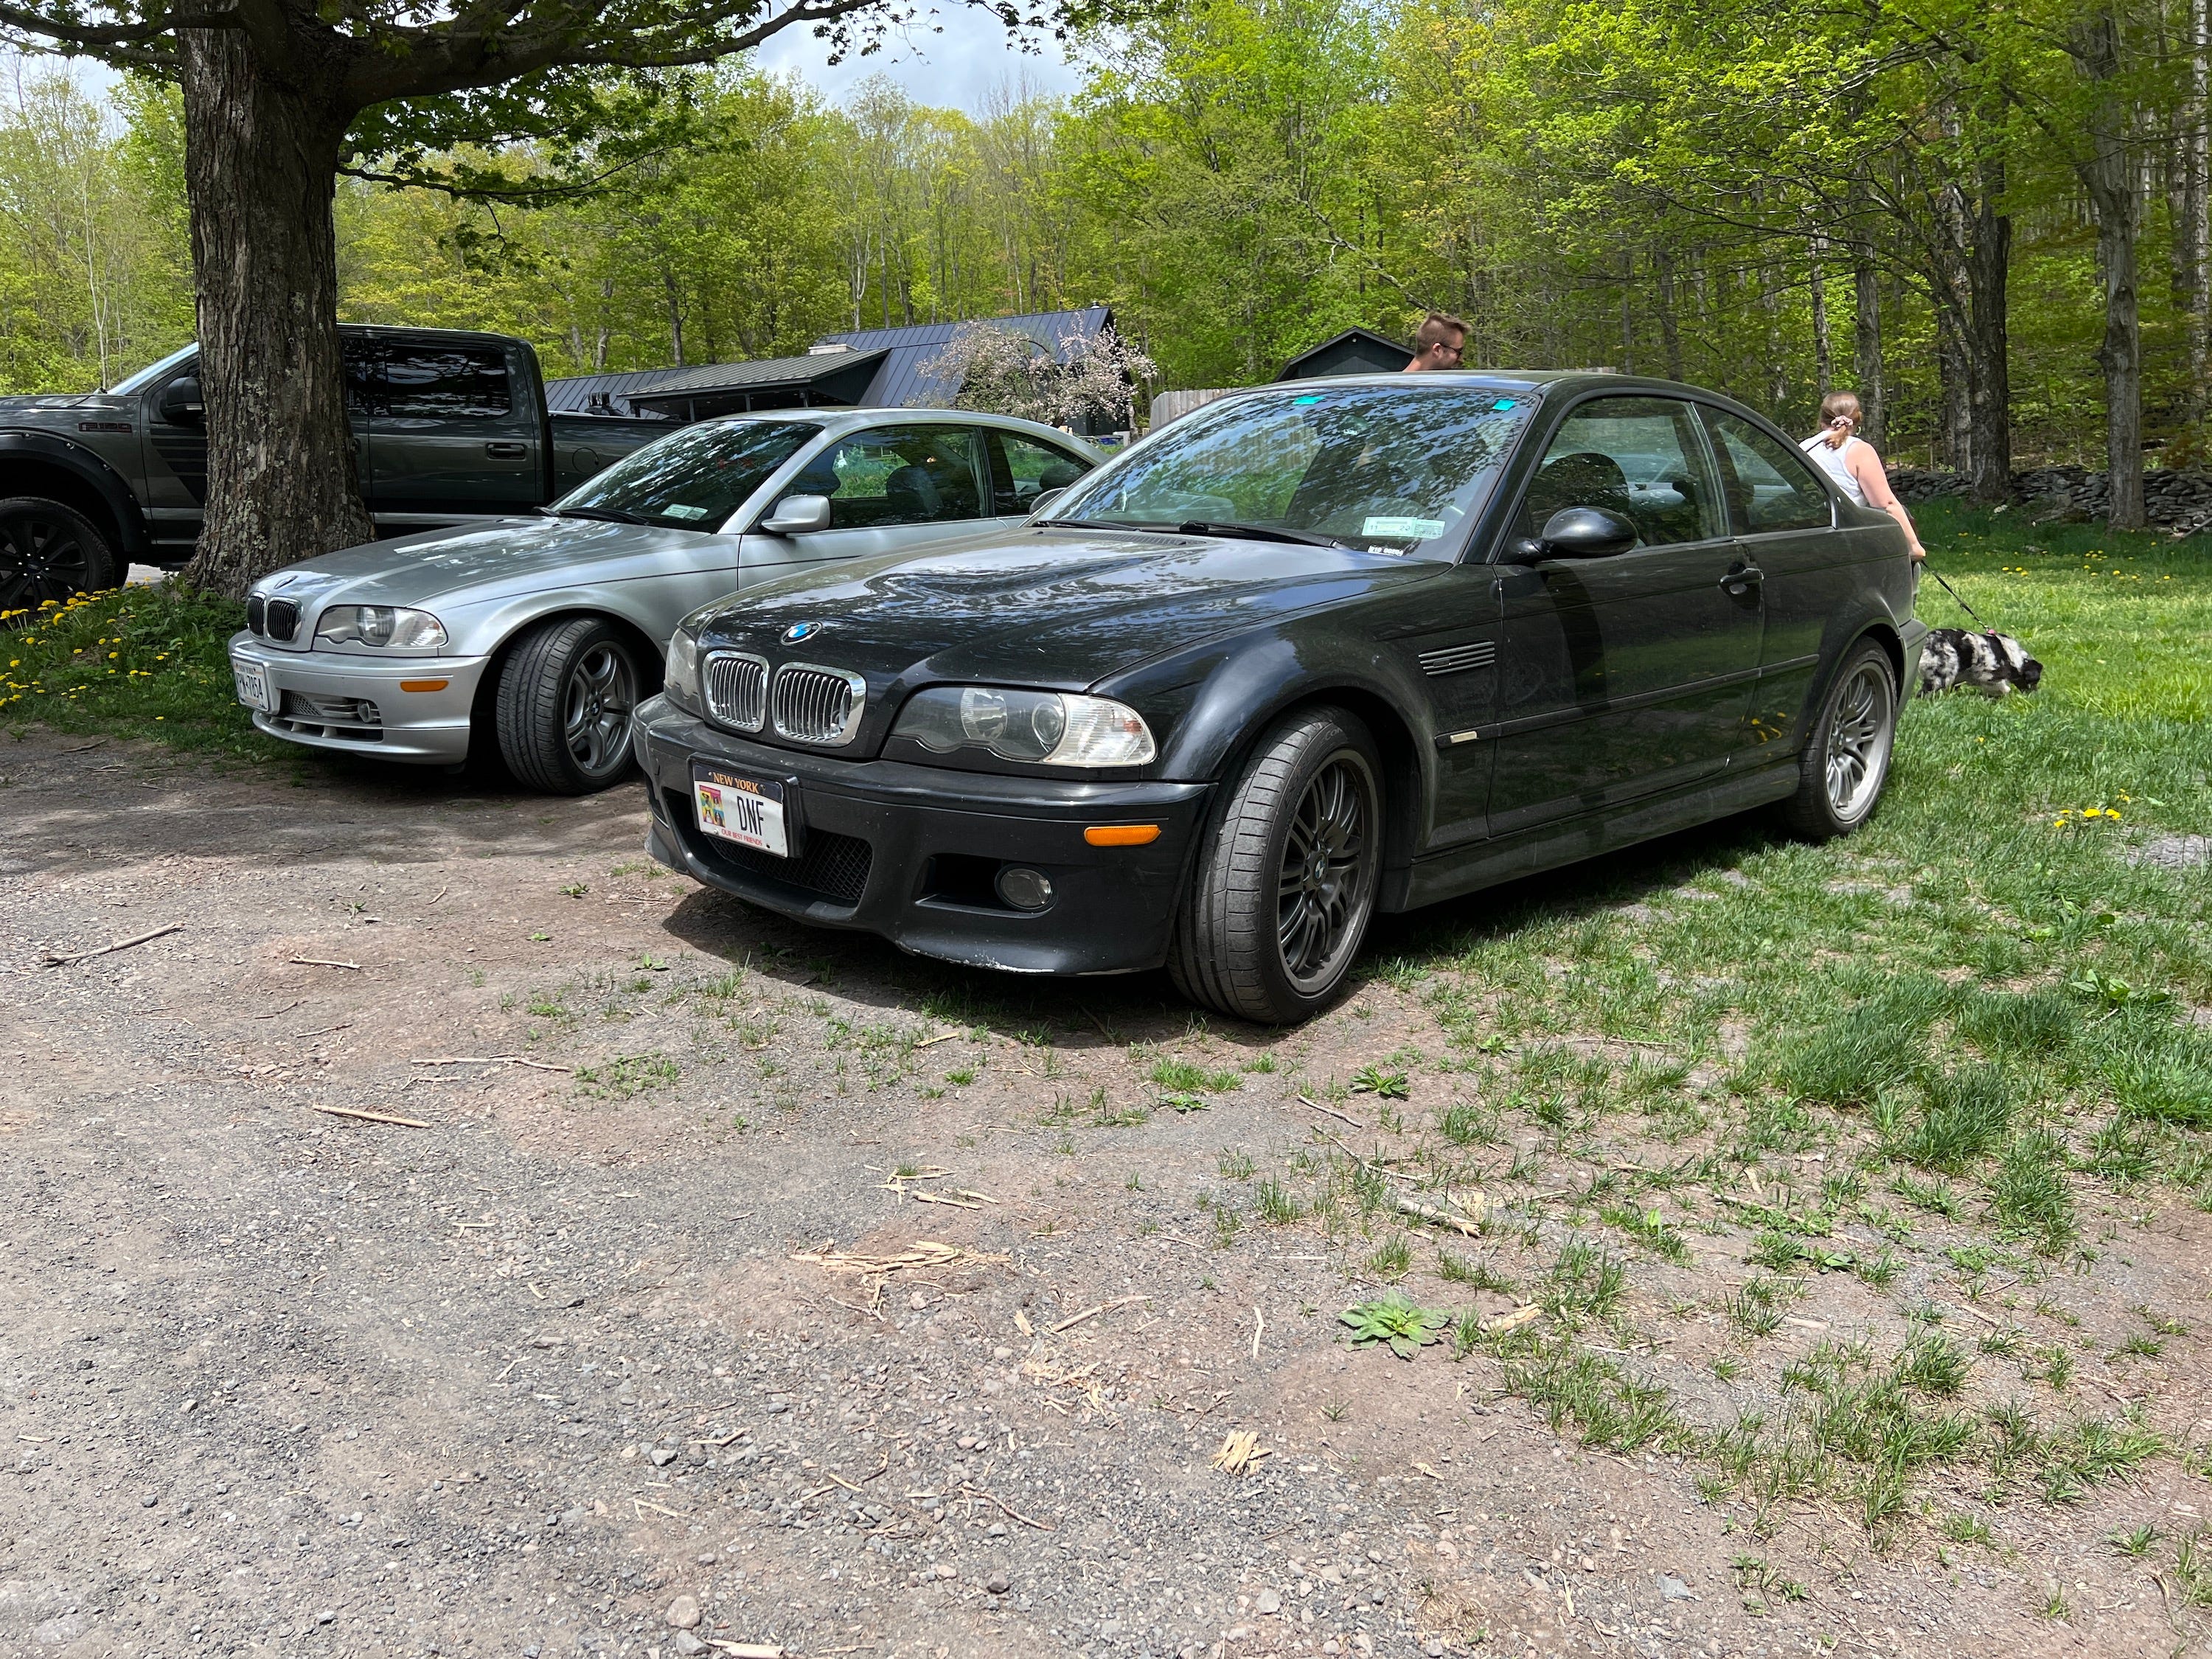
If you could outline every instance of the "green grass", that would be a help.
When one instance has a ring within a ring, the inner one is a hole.
[[[0,725],[19,738],[34,723],[70,733],[151,738],[180,750],[266,759],[296,752],[255,732],[247,712],[237,701],[225,643],[244,623],[244,605],[182,589],[172,582],[83,596],[64,606],[0,617]]]

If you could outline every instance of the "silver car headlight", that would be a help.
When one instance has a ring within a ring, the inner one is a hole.
[[[314,640],[335,645],[362,645],[396,654],[434,654],[447,645],[449,638],[441,621],[429,612],[413,609],[378,605],[338,606],[326,608],[319,620]]]
[[[1125,704],[1089,696],[981,687],[936,687],[919,692],[907,702],[891,735],[908,738],[935,753],[950,753],[963,748],[980,748],[1003,760],[1079,768],[1126,767],[1150,763],[1158,751],[1144,718]]]
[[[671,639],[664,663],[663,693],[672,702],[694,714],[702,712],[698,647],[696,638],[679,628]]]

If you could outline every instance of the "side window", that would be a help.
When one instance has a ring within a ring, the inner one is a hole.
[[[504,350],[495,347],[395,343],[384,349],[382,414],[398,418],[484,418],[507,416],[512,410],[512,398]]]
[[[994,514],[998,516],[1027,515],[1041,494],[1070,486],[1091,470],[1091,464],[1054,447],[1022,434],[992,429],[986,436],[991,450]]]
[[[1827,527],[1833,522],[1830,498],[1801,453],[1740,417],[1709,409],[1703,411],[1714,439],[1729,507],[1739,534],[1747,534]]]
[[[830,498],[833,528],[842,529],[957,521],[984,517],[980,480],[983,473],[978,433],[965,426],[896,426],[851,435],[817,455],[787,488],[787,495],[820,495]]]
[[[347,412],[350,415],[366,415],[377,412],[377,348],[374,340],[356,336],[341,336]]]
[[[1540,469],[1529,482],[1514,533],[1534,538],[1554,514],[1569,507],[1599,507],[1619,514],[1633,522],[1644,545],[1667,545],[1716,538],[1727,533],[1718,491],[1691,405],[1674,398],[1609,396],[1583,404],[1570,414],[1550,441]]]

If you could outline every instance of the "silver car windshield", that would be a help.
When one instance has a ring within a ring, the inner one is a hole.
[[[793,421],[739,421],[688,427],[637,451],[584,483],[547,509],[556,515],[606,519],[714,532],[787,459],[823,429],[816,423]]]
[[[1193,531],[1332,544],[1404,555],[1443,541],[1480,507],[1535,404],[1527,394],[1462,385],[1347,385],[1281,391],[1201,408],[1076,487],[1048,512],[1048,520]]]

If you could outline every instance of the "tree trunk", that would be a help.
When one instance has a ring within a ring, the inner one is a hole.
[[[1622,373],[1631,374],[1636,374],[1633,316],[1632,301],[1634,270],[1633,252],[1625,249],[1622,255],[1622,276],[1620,300],[1622,350]]]
[[[1940,392],[1938,426],[1932,444],[1932,462],[1936,469],[1967,473],[1972,466],[1971,421],[1971,374],[1958,311],[1948,295],[1939,291],[1934,297],[1936,343]]]
[[[1985,505],[2000,505],[2010,501],[2010,463],[2008,280],[2012,232],[2010,217],[1998,210],[2005,187],[2004,161],[1999,157],[1984,161],[1978,198],[1972,217],[1972,235],[1966,253],[1966,276],[1970,304],[1961,335],[1968,365],[1969,416],[1972,428],[1970,472],[1972,500]]]
[[[246,30],[180,30],[179,58],[185,118],[185,167],[209,459],[205,520],[187,581],[239,599],[256,578],[287,563],[372,538],[348,416],[336,307],[334,185],[341,144],[352,113],[300,63],[281,76],[263,58]]]
[[[1833,387],[1831,330],[1826,301],[1824,262],[1829,246],[1826,237],[1814,237],[1811,241],[1808,260],[1808,294],[1815,356],[1815,379],[1819,392],[1823,396]]]
[[[1659,324],[1668,378],[1680,382],[1684,377],[1684,366],[1675,299],[1673,257],[1670,252],[1655,247],[1651,254],[1656,278]]]
[[[2142,374],[2136,246],[2140,213],[2136,167],[2130,149],[2133,112],[2119,83],[2120,29],[2117,16],[2108,7],[2084,21],[2075,33],[2075,57],[2094,91],[2087,123],[2090,152],[2076,167],[2097,219],[2099,268],[2105,301],[2105,331],[2095,359],[2105,377],[2107,408],[2106,455],[2110,492],[2109,524],[2115,528],[2140,528],[2144,522],[2142,456]]]
[[[1863,432],[1867,441],[1886,453],[1887,443],[1886,420],[1887,416],[1879,278],[1870,251],[1862,242],[1855,251],[1853,261],[1854,311],[1854,368],[1863,419]]]
[[[2212,50],[2212,18],[2208,18],[2208,0],[2185,0],[2181,47],[2186,61],[2185,92],[2175,117],[2168,182],[2172,295],[2184,331],[2186,371],[2183,417],[2192,428],[2204,422],[2212,394],[2212,338],[2208,337],[2208,300],[2212,298],[2212,226],[2208,226],[2208,191],[2212,190],[2212,140],[2208,140],[2207,120],[2212,114],[2212,67],[2206,54]]]

